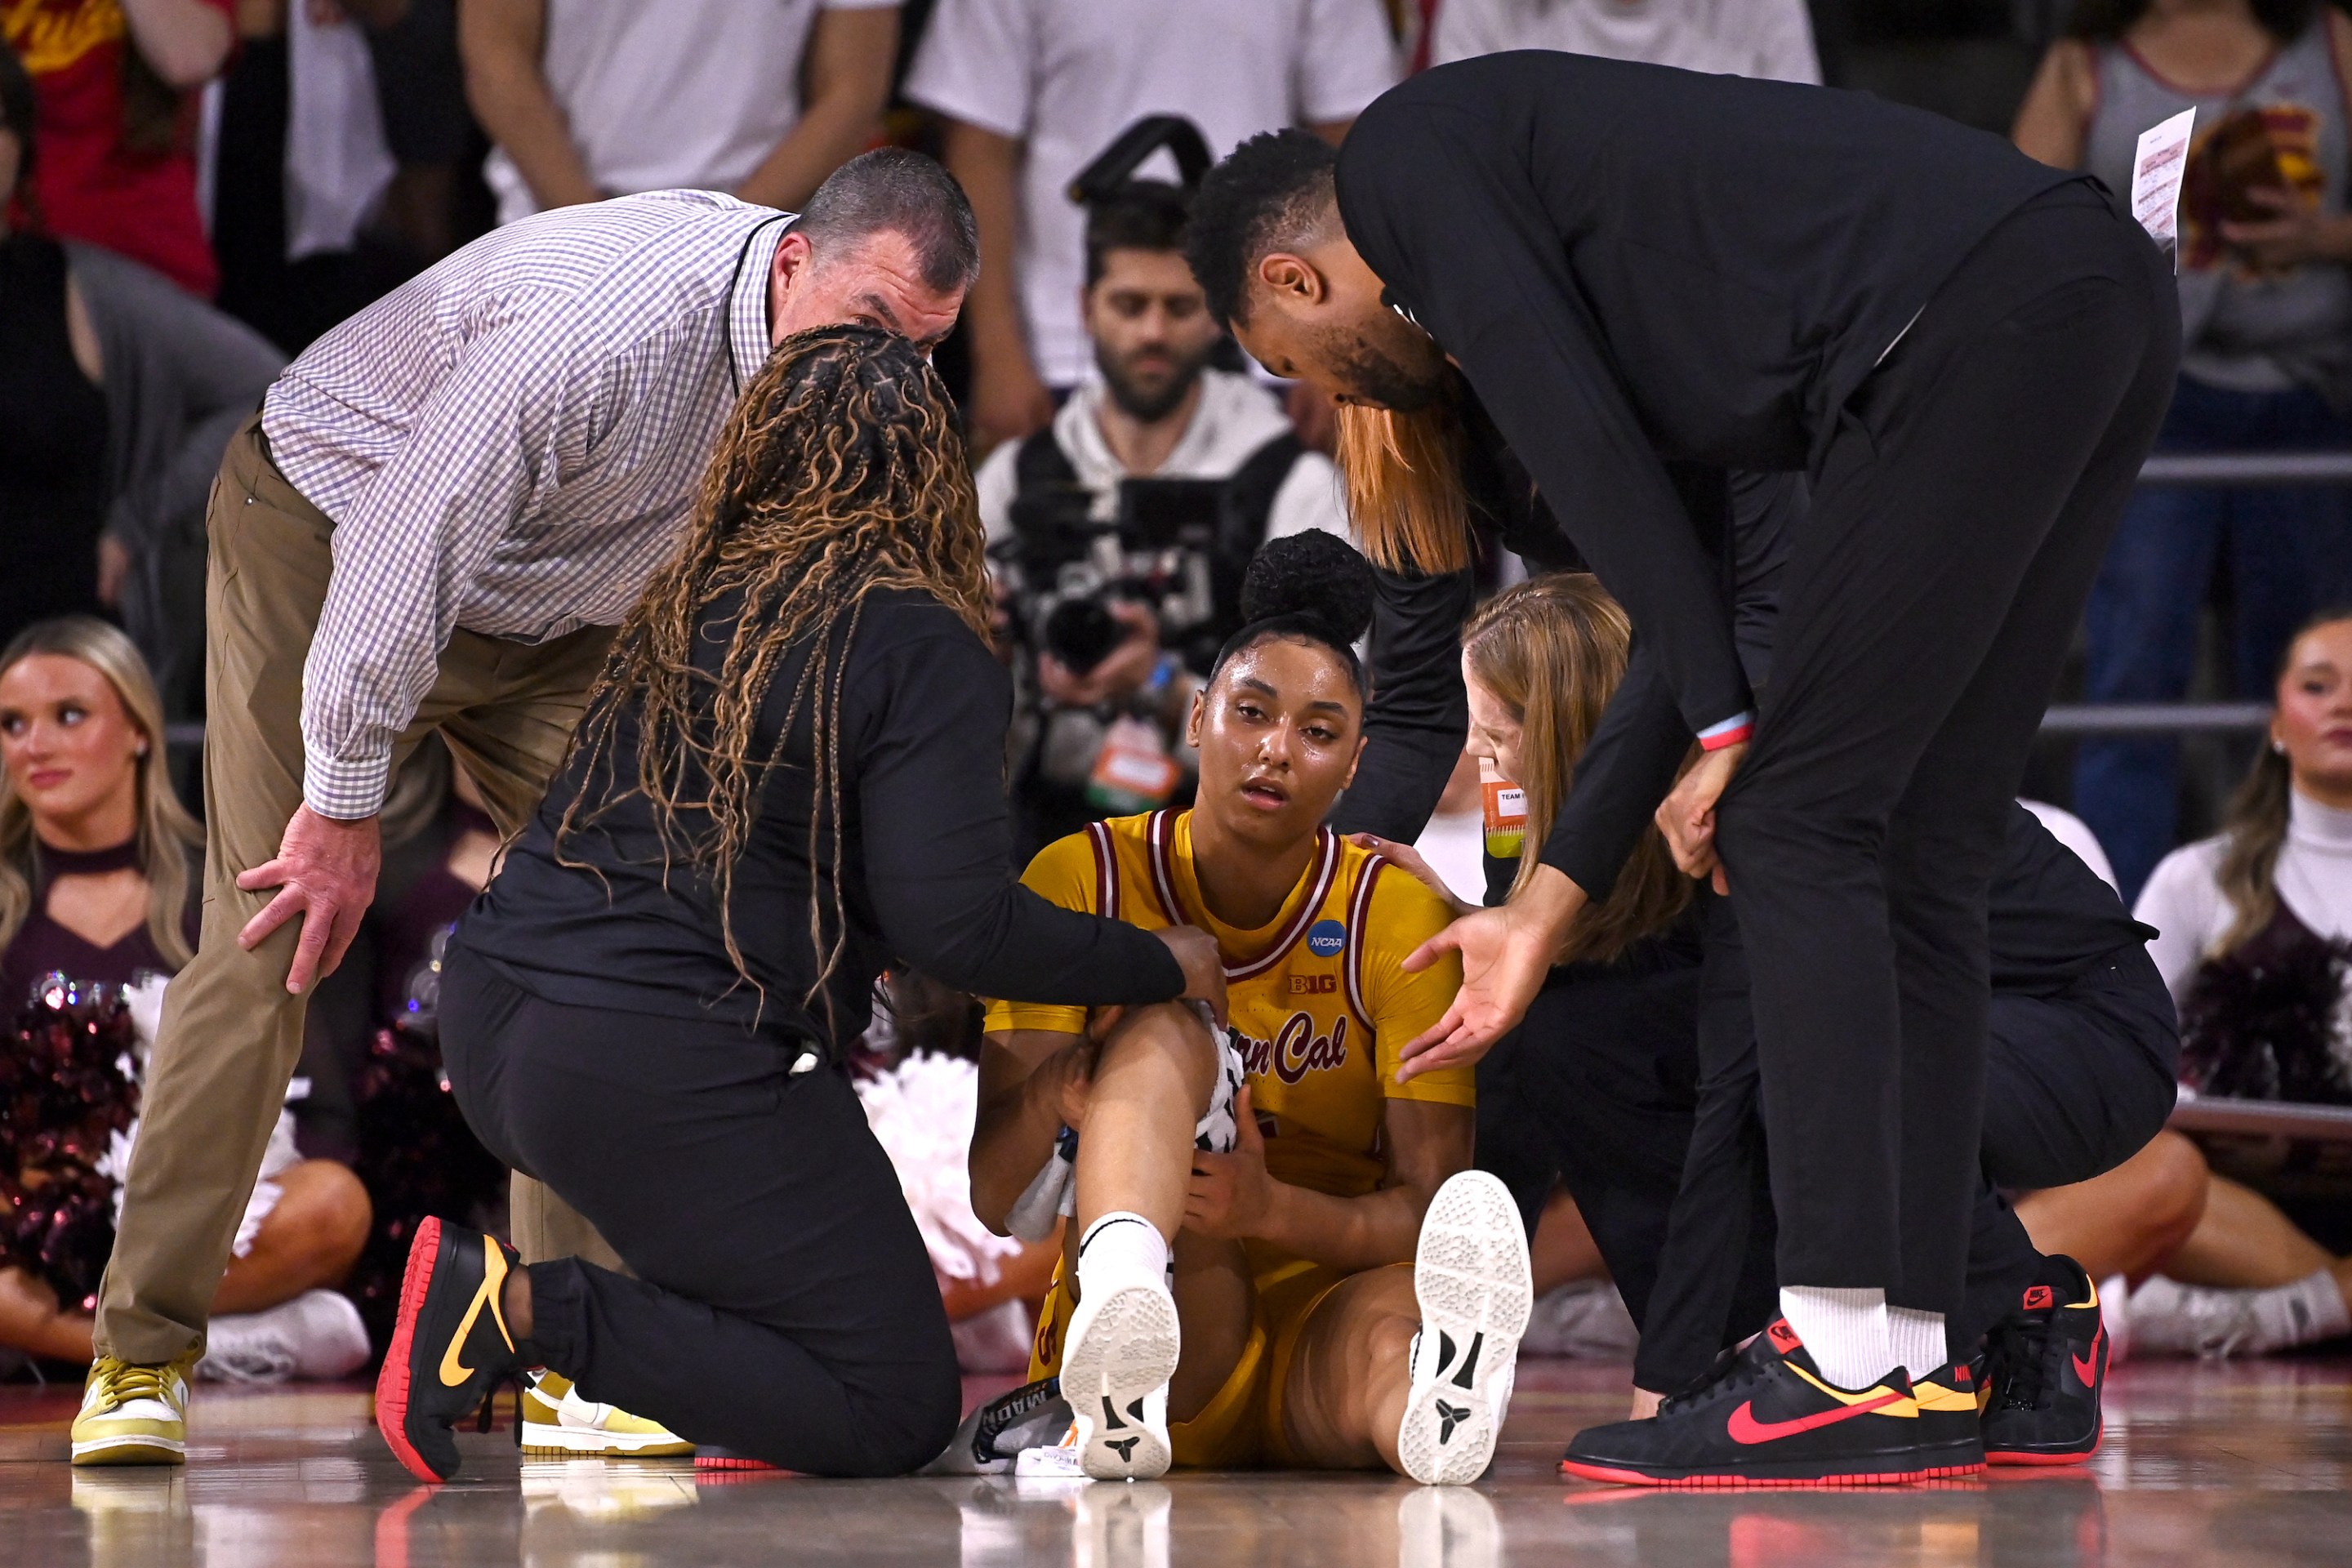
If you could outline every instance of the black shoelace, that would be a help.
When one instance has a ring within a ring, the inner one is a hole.
[[[1694,1407],[1727,1394],[1750,1386],[1761,1378],[1767,1367],[1761,1358],[1749,1356],[1745,1347],[1722,1351],[1707,1372],[1661,1402],[1657,1415],[1663,1416]]]
[[[1986,1374],[1991,1381],[1999,1407],[2034,1410],[2042,1408],[2052,1321],[2048,1313],[2020,1313],[1997,1323],[1989,1338]]]

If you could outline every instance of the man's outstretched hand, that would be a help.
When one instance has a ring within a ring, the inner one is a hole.
[[[1498,1038],[1519,1023],[1540,987],[1587,897],[1569,877],[1548,866],[1539,868],[1507,904],[1466,914],[1417,949],[1402,964],[1409,972],[1423,971],[1447,951],[1460,953],[1465,978],[1452,1005],[1435,1026],[1402,1047],[1397,1079],[1400,1083],[1428,1070],[1476,1063]]]
[[[381,845],[376,816],[344,821],[320,816],[304,804],[289,821],[278,858],[239,874],[236,885],[245,891],[278,889],[275,899],[242,928],[237,940],[249,952],[295,915],[302,916],[301,931],[286,982],[288,991],[298,995],[341,963],[373,897],[381,863]]]

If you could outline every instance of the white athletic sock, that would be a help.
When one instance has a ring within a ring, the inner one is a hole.
[[[2268,1353],[2329,1338],[2352,1330],[2352,1320],[2331,1270],[2324,1268],[2285,1286],[2259,1289],[2237,1289],[2184,1285],[2161,1275],[2151,1279],[2132,1294],[2130,1304],[2135,1347],[2151,1353],[2195,1354],[2211,1357]]]
[[[2324,1268],[2290,1285],[2258,1293],[2258,1300],[2279,1300],[2285,1321],[2281,1326],[2295,1333],[2291,1344],[2310,1343],[2352,1332],[2352,1312],[2347,1310],[2342,1289],[2330,1268]],[[2258,1316],[2263,1309],[2257,1305]]]
[[[1851,1390],[1865,1389],[1896,1364],[1883,1289],[1783,1287],[1780,1292],[1781,1311],[1826,1379],[1837,1386]]]
[[[1887,1310],[1890,1342],[1895,1361],[1905,1368],[1915,1384],[1943,1369],[1950,1362],[1943,1314],[1890,1306]]]
[[[1134,1279],[1139,1276],[1166,1286],[1170,1283],[1171,1257],[1169,1242],[1146,1218],[1130,1211],[1112,1211],[1098,1217],[1086,1231],[1078,1247],[1077,1276],[1081,1300],[1098,1285]]]

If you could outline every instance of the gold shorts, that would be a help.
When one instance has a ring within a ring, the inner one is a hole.
[[[1298,1462],[1285,1439],[1284,1394],[1298,1336],[1312,1314],[1334,1288],[1349,1277],[1348,1272],[1245,1243],[1255,1289],[1250,1330],[1239,1359],[1218,1391],[1192,1419],[1170,1425],[1174,1465],[1192,1468],[1296,1468]],[[1029,1374],[1032,1380],[1059,1373],[1063,1340],[1072,1306],[1064,1288],[1064,1265],[1057,1265],[1053,1285],[1041,1308]]]

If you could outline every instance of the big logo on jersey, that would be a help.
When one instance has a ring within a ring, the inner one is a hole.
[[[1309,1071],[1338,1069],[1347,1062],[1348,1016],[1339,1016],[1328,1036],[1316,1034],[1313,1016],[1304,1011],[1294,1012],[1271,1040],[1257,1039],[1234,1030],[1235,1046],[1247,1072],[1260,1076],[1271,1075],[1288,1086],[1298,1084]]]

